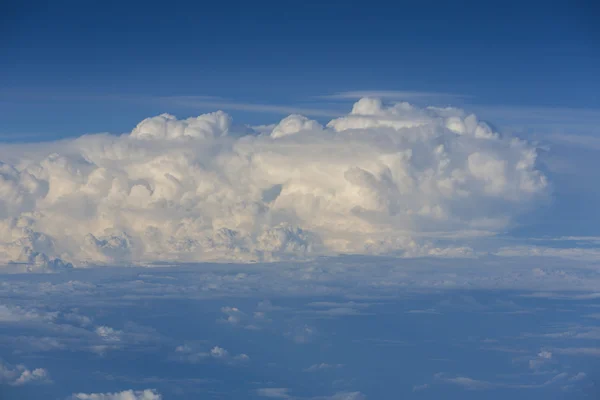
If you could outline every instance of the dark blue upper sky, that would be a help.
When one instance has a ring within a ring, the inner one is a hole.
[[[447,92],[470,96],[470,104],[599,108],[600,35],[595,24],[599,9],[592,1],[538,2],[530,1],[398,2],[309,1],[207,2],[64,1],[58,2],[11,1],[2,3],[0,27],[0,133],[4,135],[21,134],[64,136],[94,131],[125,131],[146,115],[169,111],[186,117],[209,109],[184,109],[141,101],[144,96],[218,96],[231,101],[277,104],[308,104],[313,96],[351,90],[402,90]],[[253,123],[249,113],[237,111],[234,116]],[[124,101],[125,96],[137,96],[135,101]]]

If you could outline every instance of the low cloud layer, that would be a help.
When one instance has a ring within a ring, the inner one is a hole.
[[[182,120],[166,114],[142,120],[129,135],[98,134],[52,143],[4,146],[0,153],[0,264],[18,263],[50,269],[89,265],[220,260],[252,261],[257,260],[300,259],[317,255],[347,253],[373,254],[392,253],[407,256],[464,256],[473,253],[471,248],[457,239],[499,232],[511,226],[515,217],[537,203],[547,192],[547,179],[535,168],[536,149],[525,141],[500,135],[475,117],[455,108],[417,108],[406,103],[385,106],[379,99],[363,98],[356,103],[351,112],[324,125],[299,115],[288,116],[275,126],[241,127],[234,125],[230,116],[220,111]]]
[[[70,400],[161,400],[162,396],[155,391],[156,390],[147,389],[142,391],[138,391],[128,390],[116,393],[93,393],[89,394],[83,393],[74,394]]]
[[[513,399],[551,398],[562,391],[567,399],[594,398],[593,386],[600,357],[598,311],[600,273],[597,263],[544,259],[532,264],[530,258],[444,259],[421,258],[400,260],[384,257],[321,258],[312,262],[245,265],[221,265],[111,268],[107,270],[90,268],[46,276],[34,274],[3,275],[0,291],[0,386],[5,399],[120,400],[199,399],[215,397],[228,399],[283,398],[299,400],[347,400],[415,397],[413,390],[423,399],[438,399],[442,390],[450,398],[495,398],[511,390]],[[405,373],[380,374],[381,369]]]

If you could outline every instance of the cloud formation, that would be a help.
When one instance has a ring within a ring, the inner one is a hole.
[[[230,355],[229,351],[219,346],[214,346],[208,351],[201,351],[188,344],[184,344],[176,347],[175,352],[175,359],[184,362],[192,363],[193,364],[203,362],[209,360],[214,360],[231,364],[235,364],[248,362],[251,358],[249,356],[243,353],[234,356]]]
[[[128,390],[116,393],[92,393],[88,394],[84,393],[79,393],[75,394],[70,398],[73,400],[161,400],[162,396],[153,389],[145,389],[147,390],[140,391]]]
[[[20,364],[14,367],[4,363],[0,359],[0,384],[7,384],[13,386],[20,386],[33,383],[47,383],[51,382],[47,370],[42,368],[38,368],[31,370],[24,365]]]
[[[0,264],[22,263],[30,268],[58,269],[95,264],[150,263],[160,261],[189,262],[213,260],[265,261],[344,253],[378,254],[391,253],[407,256],[467,256],[473,253],[469,246],[444,243],[440,238],[457,238],[498,232],[510,226],[516,216],[533,205],[547,192],[547,179],[535,168],[536,149],[525,141],[500,135],[475,117],[455,108],[419,108],[403,102],[388,106],[375,98],[363,98],[355,104],[350,114],[331,120],[326,126],[299,115],[290,115],[274,126],[241,129],[233,125],[231,117],[220,111],[182,120],[166,114],[142,120],[129,135],[96,134],[54,143],[4,146],[0,153]]]

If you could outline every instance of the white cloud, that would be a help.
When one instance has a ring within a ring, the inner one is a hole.
[[[431,386],[428,384],[420,384],[422,385],[417,385],[413,386],[413,390],[411,391],[415,392],[425,390],[429,388]]]
[[[5,363],[0,360],[0,384],[8,384],[14,386],[20,386],[33,383],[51,383],[47,370],[42,368],[38,368],[31,370],[23,365],[18,365],[14,367]]]
[[[198,349],[197,346],[189,344],[186,344],[175,347],[175,357],[177,360],[194,364],[210,360],[214,360],[230,364],[242,364],[250,361],[250,357],[246,354],[242,353],[234,356],[230,355],[229,351],[219,346],[214,346],[206,351]]]
[[[580,372],[578,373],[569,379],[569,381],[574,382],[583,380],[587,378],[587,374],[583,372]]]
[[[454,108],[420,108],[404,103],[387,106],[377,99],[367,98],[357,101],[350,114],[331,120],[326,127],[301,115],[289,115],[271,130],[264,128],[261,134],[239,136],[229,116],[221,111],[181,120],[167,114],[145,119],[129,134],[118,136],[99,134],[53,143],[7,146],[0,149],[0,253],[0,263],[23,263],[31,268],[51,270],[94,264],[150,263],[155,261],[268,260],[310,257],[323,254],[354,253],[392,253],[407,256],[471,256],[474,250],[457,239],[502,231],[546,193],[546,178],[535,168],[536,150],[525,141],[498,135],[476,117]],[[442,237],[452,237],[457,245],[441,241]]]
[[[462,387],[467,390],[486,390],[502,388],[521,389],[538,389],[552,385],[564,383],[565,381],[569,381],[573,382],[582,380],[586,377],[585,373],[578,373],[570,377],[567,372],[560,372],[551,378],[539,383],[523,383],[500,381],[502,382],[493,382],[473,379],[465,376],[461,376],[449,377],[442,373],[439,373],[433,376],[438,382],[455,385]]]
[[[493,383],[485,381],[473,379],[468,377],[461,376],[451,377],[445,377],[441,374],[437,374],[435,378],[443,382],[459,386],[469,390],[480,390],[493,388],[495,386]]]
[[[226,306],[221,308],[221,312],[227,315],[227,317],[219,319],[218,322],[226,323],[227,324],[238,327],[243,327],[244,329],[255,330],[260,330],[263,323],[270,322],[266,315],[266,313],[262,311],[257,311],[250,315],[247,314],[240,310],[239,308]]]
[[[38,369],[31,370],[25,369],[19,370],[20,374],[18,378],[10,384],[18,386],[34,382],[49,382],[48,374],[46,370],[42,368],[36,368]]]
[[[100,326],[95,329],[96,334],[101,337],[103,341],[110,342],[119,342],[121,341],[121,337],[123,333],[122,331],[113,329],[113,328],[106,326]]]
[[[210,354],[213,357],[217,359],[224,359],[228,357],[229,356],[228,351],[220,347],[216,346],[211,349]]]
[[[370,303],[360,303],[352,301],[347,302],[313,302],[308,304],[308,306],[319,309],[317,310],[305,310],[304,313],[309,313],[331,317],[347,316],[354,315],[361,315],[365,314],[364,309],[369,307]]]
[[[552,362],[553,357],[551,352],[546,350],[543,350],[539,352],[535,358],[529,360],[529,365],[530,369],[534,370],[538,370],[541,369],[547,365]]]
[[[228,316],[227,317],[226,319],[222,319],[219,321],[222,321],[231,325],[236,325],[240,324],[242,320],[246,319],[247,317],[243,312],[236,307],[232,307],[226,306],[228,307],[222,307],[220,311],[224,313]]]
[[[231,117],[221,111],[202,115],[196,118],[189,118],[185,120],[177,120],[174,116],[167,114],[163,114],[159,116],[145,119],[137,125],[131,133],[130,138],[153,140],[196,139],[211,139],[220,136],[226,136],[231,126]]]
[[[278,125],[276,125],[270,135],[273,138],[278,138],[290,135],[295,134],[302,131],[307,131],[318,132],[324,128],[317,122],[309,119],[301,115],[293,114],[283,119]]]
[[[162,395],[157,392],[153,389],[145,389],[147,390],[140,391],[128,390],[116,393],[92,393],[88,394],[82,393],[73,394],[71,399],[76,400],[162,400]]]
[[[345,365],[341,364],[336,364],[320,363],[318,364],[314,364],[304,370],[306,372],[313,372],[317,371],[335,369],[341,368]]]

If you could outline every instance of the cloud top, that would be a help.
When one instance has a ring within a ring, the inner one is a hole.
[[[56,269],[93,264],[150,263],[160,261],[190,262],[212,260],[236,260],[241,261],[304,258],[322,254],[353,253],[392,253],[408,256],[463,256],[473,251],[463,244],[449,246],[436,239],[442,234],[456,238],[477,232],[493,233],[508,228],[516,216],[530,207],[547,192],[547,179],[536,168],[536,148],[520,139],[501,136],[475,117],[455,108],[419,108],[407,103],[387,105],[377,98],[359,99],[348,115],[331,120],[326,126],[300,115],[290,115],[274,126],[264,125],[254,131],[237,132],[230,116],[220,111],[182,120],[166,113],[140,122],[129,135],[96,134],[54,143],[7,146],[0,152],[0,263],[23,263],[32,267]]]

